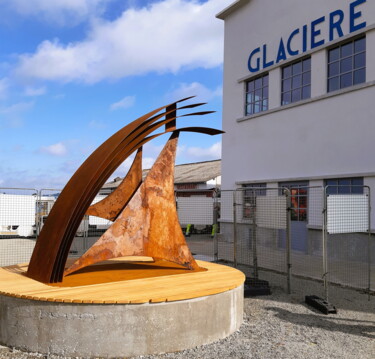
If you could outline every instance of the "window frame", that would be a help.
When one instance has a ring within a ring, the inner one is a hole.
[[[267,183],[249,183],[251,184],[246,184],[242,185],[243,193],[243,216],[241,216],[245,219],[252,219],[255,211],[256,209],[256,197],[259,196],[266,196],[266,193]]]
[[[327,93],[329,93],[361,84],[366,82],[366,73],[367,65],[366,60],[367,46],[366,35],[361,34],[360,36],[351,39],[347,41],[345,41],[327,49]],[[347,85],[343,84],[343,77],[351,74],[351,84]],[[356,67],[356,59],[358,59],[363,56],[364,65]],[[350,54],[343,54],[344,48],[350,44],[352,44]],[[356,50],[356,44],[363,39],[364,47],[361,49]],[[360,74],[360,72],[363,72],[363,79],[357,82],[356,83],[355,76],[356,74]],[[342,67],[345,61],[349,64],[350,62],[350,70],[343,70]],[[336,64],[338,68],[337,73],[331,74],[332,70]],[[333,51],[338,51],[338,58],[333,58]],[[337,80],[339,82],[332,88],[333,80]]]
[[[281,106],[283,106],[301,101],[306,100],[311,98],[311,65],[312,57],[309,55],[297,60],[287,64],[281,68]],[[293,94],[299,92],[299,98],[293,100]],[[294,85],[298,77],[300,77],[300,84]],[[308,95],[304,97],[304,89],[308,89]],[[301,64],[301,70],[299,71],[296,69],[299,64]],[[288,101],[285,97],[289,94],[290,99]],[[290,74],[286,73],[288,68],[290,70]],[[290,81],[290,85],[287,86],[287,81]],[[305,67],[307,63],[308,60],[308,68]]]
[[[327,195],[338,195],[359,194],[363,194],[364,182],[364,177],[349,177],[347,178],[339,178],[325,179],[324,181],[325,187],[328,186],[326,191]],[[360,181],[362,184],[353,184],[354,181]],[[336,182],[338,184],[332,184],[332,182]],[[345,184],[346,181],[349,184]]]
[[[245,82],[245,106],[244,110],[245,112],[245,116],[251,116],[269,110],[269,73],[267,72],[252,78]],[[255,94],[257,90],[261,90],[260,99],[256,99],[256,94]],[[261,80],[261,86],[257,88],[257,81]],[[248,101],[253,92],[253,98]],[[249,86],[251,89],[251,84],[253,84],[252,88],[253,89],[249,90]],[[260,106],[257,111],[256,110],[256,106]],[[251,107],[251,111],[249,111],[249,106]],[[265,80],[267,82],[265,85]]]
[[[279,183],[279,187],[289,189],[290,193],[291,207],[291,221],[300,222],[308,222],[308,213],[309,191],[309,181],[292,181],[290,182],[285,182]]]

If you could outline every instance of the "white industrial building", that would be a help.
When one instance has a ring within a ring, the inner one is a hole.
[[[362,193],[361,185],[369,185],[372,191],[372,209],[375,207],[375,0],[282,0],[238,0],[217,15],[225,24],[223,104],[223,122],[222,189],[233,189],[245,186],[273,187],[288,186],[296,187],[338,185],[337,190],[342,193]],[[375,228],[375,210],[372,214],[372,228]],[[304,199],[300,206],[309,206]],[[301,191],[299,195],[308,197],[307,193]]]

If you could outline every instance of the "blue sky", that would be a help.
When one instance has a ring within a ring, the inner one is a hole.
[[[178,125],[182,127],[193,125],[221,128],[223,41],[223,22],[215,18],[216,14],[230,4],[232,0],[52,0],[0,0],[1,15],[0,24],[0,187],[61,188],[89,154],[113,133],[134,119],[155,108],[190,95],[197,95],[196,102],[209,102],[203,109],[218,111],[209,116],[179,120]],[[180,138],[177,163],[195,162],[220,158],[222,138],[183,133]],[[144,147],[144,167],[149,168],[168,137],[163,136]],[[111,177],[124,175],[130,164],[129,159]]]

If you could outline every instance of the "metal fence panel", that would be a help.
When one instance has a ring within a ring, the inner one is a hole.
[[[36,227],[36,205],[38,194],[36,189],[0,188],[0,266],[4,266],[27,262],[30,260],[31,254],[35,245]]]
[[[371,243],[374,239],[371,235],[370,210],[370,188],[366,186],[356,186],[355,194],[347,194],[344,186],[327,186],[325,190],[326,206],[326,219],[325,243],[326,255],[325,270],[327,274],[326,283],[326,295],[328,298],[328,283],[341,285],[369,291],[375,287],[375,279],[372,277],[375,270],[375,264],[372,258],[375,256],[374,249]],[[330,291],[334,289],[331,285]],[[338,191],[335,187],[339,187]]]
[[[218,203],[215,190],[195,190],[194,193],[188,190],[175,191],[177,211],[181,227],[185,235],[188,246],[196,259],[208,261],[216,261],[217,246],[215,244],[217,231]]]

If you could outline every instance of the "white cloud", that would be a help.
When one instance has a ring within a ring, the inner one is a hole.
[[[38,96],[42,95],[46,93],[46,87],[31,87],[29,86],[25,88],[25,95],[28,96],[32,97],[34,96]]]
[[[49,154],[55,156],[65,156],[63,155],[67,154],[67,149],[65,145],[61,142],[48,146],[44,146],[40,148],[40,152]]]
[[[173,91],[167,94],[167,98],[173,101],[195,95],[201,101],[208,101],[216,97],[222,97],[222,87],[220,86],[213,90],[209,89],[202,84],[198,82],[194,82],[189,84],[185,83],[181,83],[179,87]]]
[[[222,146],[221,142],[217,142],[207,148],[201,147],[189,147],[185,150],[187,155],[197,159],[198,158],[204,160],[216,159],[221,158],[221,150]]]
[[[48,22],[56,25],[75,24],[93,15],[99,14],[103,11],[105,4],[113,0],[10,0],[0,0],[0,7],[7,8],[23,16],[35,16]]]
[[[209,0],[203,3],[193,0],[162,0],[154,3],[147,7],[136,9],[129,9],[123,12],[121,16],[113,21],[100,20],[94,21],[86,39],[80,42],[65,44],[61,43],[57,40],[53,41],[46,40],[39,45],[35,53],[21,55],[16,72],[19,76],[66,82],[74,81],[92,83],[108,79],[116,79],[132,75],[139,75],[151,72],[171,72],[175,73],[183,68],[211,68],[220,65],[223,60],[223,22],[215,18],[215,14],[230,4],[233,0]]]
[[[119,101],[110,105],[110,109],[111,111],[119,109],[126,109],[132,107],[135,103],[135,96],[127,96],[125,97]]]
[[[34,102],[20,102],[9,106],[0,108],[0,114],[8,114],[6,115],[12,114],[16,114],[30,110],[34,105]]]

